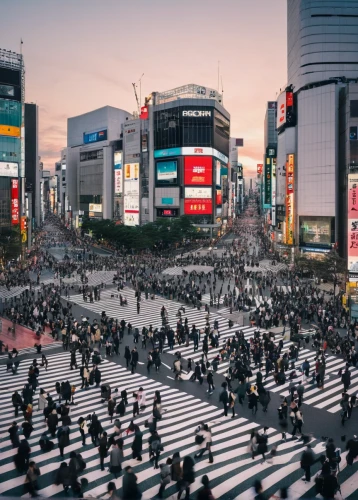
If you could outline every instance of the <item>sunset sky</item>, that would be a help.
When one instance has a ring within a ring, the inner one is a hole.
[[[40,129],[39,146],[45,169],[53,169],[62,147],[66,146],[67,118],[107,105],[133,112],[136,108],[132,85],[144,73],[142,81],[142,97],[153,91],[164,91],[190,82],[217,89],[219,60],[224,92],[224,105],[231,115],[231,136],[244,138],[245,147],[239,150],[239,160],[244,164],[246,175],[253,175],[257,163],[262,163],[263,145],[263,124],[266,102],[276,98],[276,94],[286,83],[286,0],[16,0],[1,0],[0,48],[19,52],[22,37],[26,71],[26,101],[39,104]]]

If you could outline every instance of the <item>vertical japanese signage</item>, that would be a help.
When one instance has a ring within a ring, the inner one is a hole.
[[[257,174],[262,174],[263,170],[263,164],[257,164]]]
[[[19,223],[19,180],[17,179],[11,179],[11,215],[12,225],[18,225]]]
[[[27,217],[25,216],[21,216],[20,222],[20,226],[22,242],[25,243],[27,242]]]
[[[356,272],[358,268],[358,174],[349,174],[348,177],[348,229],[347,236],[348,234],[348,270]]]
[[[293,236],[294,234],[294,160],[295,162],[294,154],[290,154],[287,156],[286,177],[286,226],[285,243],[288,245],[294,245],[294,240]]]
[[[114,194],[117,195],[121,196],[122,192],[122,186],[123,182],[122,175],[122,152],[115,152],[114,155]]]
[[[268,157],[266,157],[265,168],[264,175],[265,173],[264,192],[264,202],[265,208],[270,208],[271,206],[272,183],[272,171],[271,173],[272,167],[272,159]]]
[[[272,173],[271,180],[271,201],[272,205],[271,214],[271,225],[274,226],[276,225],[276,158],[272,158],[271,161],[271,175]]]

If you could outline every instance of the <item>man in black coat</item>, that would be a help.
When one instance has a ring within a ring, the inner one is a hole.
[[[228,416],[227,415],[229,400],[229,393],[227,389],[227,384],[225,383],[223,383],[222,388],[223,386],[223,391],[221,392],[219,400],[222,402],[224,409],[224,416]]]
[[[131,373],[134,373],[136,369],[137,364],[139,359],[139,356],[136,348],[135,346],[131,352],[131,364],[132,370],[131,368]]]
[[[21,407],[23,403],[23,401],[18,391],[15,391],[12,396],[12,403],[15,409],[15,417],[19,416],[18,415],[19,406],[20,407]]]
[[[94,378],[96,385],[96,387],[99,387],[101,382],[101,372],[96,366],[94,373]]]
[[[125,469],[125,473],[123,479],[123,483],[122,500],[137,500],[141,499],[142,495],[138,487],[137,482],[137,477],[133,472],[131,467],[127,466]]]

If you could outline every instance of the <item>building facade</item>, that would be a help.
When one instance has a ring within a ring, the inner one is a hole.
[[[351,153],[349,134],[350,127],[354,125],[354,116],[350,116],[351,101],[358,75],[358,7],[357,1],[331,0],[287,0],[288,65],[287,84],[279,95],[277,103],[277,142],[276,211],[283,214],[280,229],[275,225],[276,242],[289,256],[298,250],[313,257],[327,252],[335,245],[343,256],[347,256],[346,238],[347,216],[347,182]],[[348,141],[343,147],[342,139]],[[352,145],[353,158],[355,149]]]

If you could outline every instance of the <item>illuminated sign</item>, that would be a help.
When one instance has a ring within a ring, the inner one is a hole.
[[[20,137],[21,133],[20,127],[13,126],[7,125],[0,125],[0,135],[14,137]]]
[[[18,177],[18,163],[12,162],[4,162],[0,161],[0,177]]]
[[[217,158],[224,163],[227,164],[229,160],[227,156],[223,154],[214,148],[208,147],[185,147],[181,148],[177,147],[173,148],[158,150],[154,150],[154,158],[164,158],[174,156],[193,156],[198,155],[213,156]]]
[[[356,273],[358,270],[358,174],[349,174],[348,177],[348,247],[347,255],[348,253],[348,268],[349,272],[355,271]]]
[[[149,110],[148,106],[142,106],[141,109],[140,119],[145,120],[149,118]]]
[[[294,234],[294,160],[294,154],[290,154],[287,156],[286,173],[286,226],[285,243],[288,245],[294,245],[294,240],[293,236]]]
[[[107,140],[107,130],[105,129],[100,131],[88,133],[84,133],[83,136],[83,140],[84,144],[86,144],[103,141]]]
[[[272,173],[271,180],[271,206],[272,204],[271,213],[271,224],[272,226],[276,226],[276,158],[274,158],[270,160],[272,164],[271,167],[271,175]]]
[[[102,204],[98,204],[90,203],[89,206],[89,211],[94,212],[101,213],[102,211]]]
[[[115,152],[114,155],[114,194],[117,195],[121,195],[122,193],[123,178],[122,167],[122,152]]]
[[[187,215],[211,215],[212,213],[212,200],[200,199],[184,199],[184,213]]]
[[[157,211],[157,216],[160,217],[177,217],[179,213],[178,209],[174,208],[175,209],[168,209],[158,208]]]
[[[271,206],[272,183],[272,162],[271,158],[266,157],[264,176],[264,202],[265,208],[270,208]]]
[[[177,184],[178,171],[177,166],[177,161],[173,160],[167,161],[157,162],[156,167],[157,177],[156,175],[157,184]]]
[[[126,164],[125,165],[125,172],[124,177],[125,181],[139,179],[139,163],[128,163]]]
[[[284,91],[279,95],[277,102],[277,109],[276,128],[278,129],[285,125],[285,124],[289,125],[293,125],[294,118],[293,113],[294,99],[293,92],[289,91]]]
[[[220,190],[216,190],[216,205],[222,205],[222,191]]]
[[[211,199],[212,197],[212,188],[210,187],[205,188],[199,187],[185,187],[185,192],[184,197],[188,199],[194,199],[192,198],[203,199]]]
[[[257,172],[258,174],[262,174],[263,170],[263,164],[257,164]]]
[[[19,223],[19,183],[18,179],[12,179],[11,182],[11,221],[12,225],[18,225]]]
[[[211,117],[211,111],[199,110],[183,110],[182,112],[182,116],[185,117]]]
[[[163,205],[173,205],[174,203],[174,198],[168,197],[166,197],[161,199]]]
[[[21,238],[23,243],[26,243],[27,241],[27,217],[25,216],[21,216],[20,223]]]
[[[189,156],[184,158],[184,185],[212,185],[212,157],[208,156],[200,157],[191,157]]]

